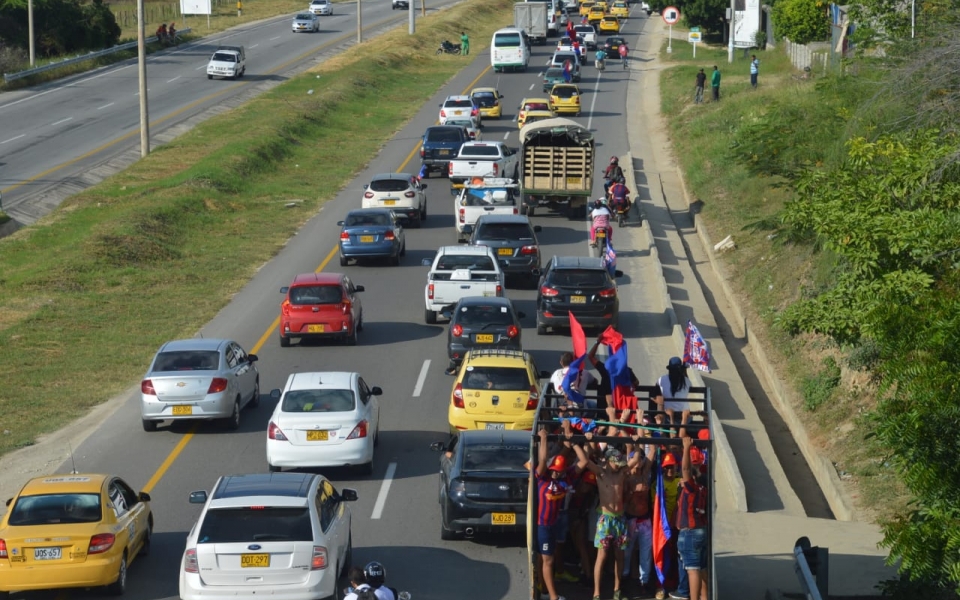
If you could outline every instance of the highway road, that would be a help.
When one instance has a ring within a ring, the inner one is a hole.
[[[89,184],[88,173],[133,145],[139,148],[139,93],[136,58],[104,69],[16,92],[4,93],[0,99],[0,182],[5,212],[22,224],[29,224],[53,210],[64,198]],[[356,3],[335,4],[333,16],[320,17],[320,33],[291,33],[292,14],[245,25],[199,41],[150,55],[147,60],[148,96],[151,138],[215,105],[221,105],[256,88],[265,89],[356,42]],[[215,48],[220,44],[245,46],[247,53],[247,74],[240,80],[207,79],[205,68]],[[406,11],[393,11],[389,0],[362,3],[364,39],[409,19]],[[453,0],[431,2],[431,10],[452,4]]]
[[[517,145],[516,108],[523,96],[540,96],[540,74],[553,48],[534,46],[534,58],[528,73],[493,74],[486,53],[481,53],[394,138],[364,172],[312,219],[201,332],[204,337],[231,337],[259,356],[262,390],[281,387],[290,372],[312,370],[357,370],[372,385],[381,386],[381,441],[370,478],[339,470],[324,471],[338,486],[358,489],[360,500],[352,505],[355,563],[377,559],[386,565],[389,585],[412,591],[415,600],[486,600],[526,598],[526,557],[522,537],[489,537],[445,543],[439,539],[438,458],[428,444],[446,439],[446,413],[453,379],[444,374],[446,325],[424,325],[422,293],[427,269],[420,264],[440,246],[455,243],[453,201],[446,178],[428,179],[429,217],[423,228],[407,231],[407,254],[400,267],[365,265],[340,268],[336,260],[337,220],[361,202],[362,186],[374,173],[418,169],[417,144],[422,131],[437,120],[438,105],[446,95],[465,93],[475,85],[497,85],[505,96],[505,118],[486,122],[483,138]],[[156,525],[152,555],[132,565],[127,599],[156,600],[177,597],[177,573],[186,535],[200,510],[186,501],[190,490],[209,489],[219,475],[265,471],[265,431],[274,403],[266,397],[259,408],[243,412],[240,431],[230,433],[211,425],[165,427],[153,434],[140,429],[138,397],[133,395],[74,451],[77,470],[116,473],[152,495]],[[356,347],[325,344],[280,348],[276,330],[280,290],[297,274],[316,270],[345,271],[362,286],[365,328]],[[637,228],[616,229],[613,241],[620,250],[621,326],[628,339],[633,369],[644,383],[652,382],[675,350],[661,305],[651,291],[656,276]],[[626,83],[631,74],[617,65],[601,75],[591,66],[583,70],[584,112],[579,120],[596,131],[600,169],[610,155],[621,155],[629,149],[625,124]],[[571,349],[569,336],[537,336],[535,329],[535,290],[509,289],[507,294],[525,314],[524,348],[535,354],[540,370],[555,370],[560,352]],[[553,255],[585,255],[587,224],[539,211],[533,222],[543,227],[540,239],[545,262]],[[649,51],[650,37],[639,35],[646,21],[638,8],[624,29],[636,56]],[[195,83],[209,90],[242,84],[206,80],[198,67],[206,53],[190,51],[186,57],[169,56],[193,65]],[[260,36],[268,35],[271,27],[284,34],[276,44],[312,44],[310,36],[289,37],[286,19],[261,26]],[[95,596],[95,591],[48,594],[57,600]],[[52,92],[47,102],[68,108],[68,95]],[[251,79],[261,71],[251,49]],[[62,473],[73,468],[69,461],[59,467]],[[603,180],[597,180],[595,192],[600,196]],[[82,85],[107,88],[93,80]],[[172,82],[178,89],[192,87]]]

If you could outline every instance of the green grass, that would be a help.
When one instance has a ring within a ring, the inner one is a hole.
[[[137,382],[155,349],[165,340],[193,336],[296,231],[351,180],[435,92],[467,63],[462,57],[434,54],[436,39],[455,39],[465,23],[477,24],[466,30],[475,40],[489,40],[493,31],[512,21],[512,0],[492,0],[464,4],[422,19],[413,38],[402,28],[345,52],[238,109],[205,122],[122,173],[69,200],[41,222],[0,241],[0,432],[0,454],[33,444],[39,435],[55,430]],[[317,155],[337,157],[317,169]]]

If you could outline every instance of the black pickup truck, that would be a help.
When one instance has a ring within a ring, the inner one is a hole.
[[[425,132],[422,138],[420,153],[422,163],[426,168],[425,175],[429,176],[430,171],[447,172],[449,162],[458,156],[462,144],[470,140],[467,130],[463,127],[451,125],[431,126]]]

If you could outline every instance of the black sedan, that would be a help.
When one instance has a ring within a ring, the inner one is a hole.
[[[615,58],[619,56],[619,46],[626,43],[625,38],[621,36],[612,36],[607,38],[604,44],[604,50],[609,58]]]
[[[516,311],[508,298],[500,297],[475,297],[462,298],[456,305],[450,317],[450,325],[448,331],[448,357],[455,363],[459,363],[468,350],[480,348],[499,348],[521,350],[521,330],[520,319],[526,317],[524,313]]]
[[[440,471],[441,539],[452,540],[464,535],[469,537],[480,531],[526,531],[526,509],[529,472],[524,465],[529,459],[530,433],[526,431],[469,430],[462,432],[448,443],[436,442],[430,447],[441,452]]]
[[[615,277],[623,276],[621,271],[615,271],[613,277],[599,258],[585,257],[558,257],[554,256],[539,283],[537,302],[537,335],[547,334],[548,328],[569,328],[571,312],[584,328],[604,329],[609,325],[619,328],[619,306],[618,291]]]

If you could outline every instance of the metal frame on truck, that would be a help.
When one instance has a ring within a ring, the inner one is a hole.
[[[548,206],[554,208],[565,204],[569,218],[581,218],[585,216],[588,201],[593,192],[595,145],[593,134],[590,130],[575,121],[565,118],[552,118],[525,125],[520,129],[521,153],[519,180],[528,216],[533,216],[537,206]]]

